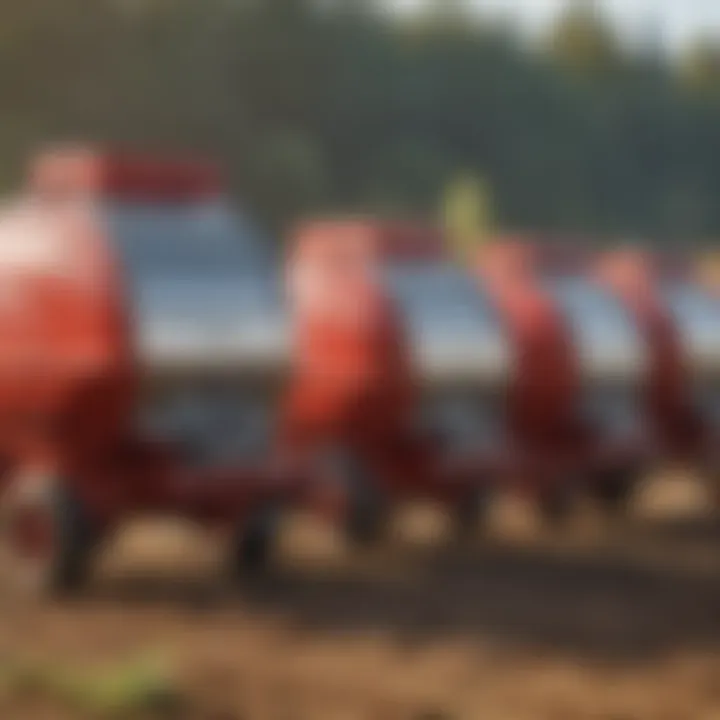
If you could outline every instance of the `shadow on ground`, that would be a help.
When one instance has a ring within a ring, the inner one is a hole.
[[[197,613],[241,610],[262,613],[280,613],[298,627],[329,632],[384,631],[404,643],[413,644],[460,637],[470,641],[516,644],[599,659],[636,660],[675,650],[720,650],[720,526],[714,521],[686,521],[647,523],[619,530],[610,542],[579,552],[561,548],[493,543],[467,549],[443,547],[422,552],[405,548],[389,548],[382,562],[391,568],[395,563],[403,572],[365,573],[352,566],[323,570],[282,566],[266,577],[250,580],[232,592],[201,579],[166,579],[142,575],[119,578],[103,583],[92,592],[91,601],[151,606],[176,606]],[[719,560],[699,565],[695,561],[702,555]]]

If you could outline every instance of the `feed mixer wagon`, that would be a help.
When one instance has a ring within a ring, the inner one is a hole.
[[[283,441],[291,454],[326,458],[327,476],[345,496],[345,526],[348,536],[363,543],[380,538],[391,507],[406,499],[430,499],[447,508],[461,537],[474,528],[485,508],[485,499],[499,468],[504,462],[505,393],[509,359],[505,334],[491,305],[466,273],[445,256],[441,234],[419,224],[362,218],[312,221],[299,228],[292,241],[288,267],[295,314],[297,350],[292,354],[297,365],[289,391]]]
[[[720,425],[720,304],[713,274],[685,253],[666,251],[651,252],[641,247],[603,254],[596,262],[597,275],[625,306],[639,329],[648,349],[650,364],[643,390],[642,402],[657,464],[690,466],[701,471],[710,482],[716,501],[718,494],[718,472],[720,464],[717,447]]]
[[[604,511],[614,513],[624,507],[635,479],[646,467],[648,450],[640,405],[640,393],[646,367],[646,356],[642,339],[622,305],[588,274],[589,254],[554,242],[517,237],[499,238],[479,251],[475,271],[495,304],[512,341],[515,358],[509,396],[509,433],[518,467],[515,474],[523,479],[525,488],[536,500],[541,513],[550,521],[564,520],[580,495],[589,494]]]
[[[67,590],[82,583],[99,543],[128,516],[147,513],[183,516],[222,531],[229,536],[231,568],[257,565],[266,558],[278,509],[294,491],[297,481],[273,451],[274,427],[288,368],[287,317],[282,303],[281,282],[262,255],[257,236],[229,206],[216,170],[202,162],[64,147],[41,155],[31,165],[26,189],[0,210],[0,450],[3,466],[0,523],[1,574],[9,587],[38,591]]]

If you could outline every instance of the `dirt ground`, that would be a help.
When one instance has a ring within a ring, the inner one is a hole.
[[[526,509],[513,504],[497,508],[487,537],[461,548],[447,539],[442,517],[417,509],[398,520],[398,537],[380,551],[365,556],[344,549],[329,529],[297,517],[285,529],[281,556],[272,575],[231,590],[223,581],[217,567],[218,544],[185,529],[169,526],[133,529],[109,552],[85,598],[72,603],[31,607],[5,603],[0,621],[0,660],[39,660],[64,666],[89,667],[142,653],[159,653],[169,662],[187,701],[178,717],[199,720],[710,720],[720,719],[720,522],[707,514],[700,490],[686,478],[656,479],[641,493],[628,521],[608,524],[586,512],[573,527],[557,534],[537,528]],[[31,694],[0,703],[2,720],[75,719],[78,713]]]

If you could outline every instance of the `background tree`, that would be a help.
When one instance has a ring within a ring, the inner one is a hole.
[[[617,42],[612,29],[602,15],[595,0],[571,0],[551,34],[549,50],[562,67],[581,74],[602,75],[617,69],[621,61],[621,57]]]
[[[626,52],[606,20],[588,0],[570,2],[542,47],[530,49],[507,31],[479,18],[466,1],[428,0],[417,13],[390,16],[381,0],[67,0],[0,0],[3,17],[0,35],[0,182],[7,188],[19,182],[26,157],[36,146],[60,139],[83,139],[169,150],[176,148],[212,153],[227,166],[233,192],[278,236],[300,215],[322,211],[365,210],[433,217],[444,187],[463,170],[485,177],[492,189],[495,222],[517,230],[644,235],[660,238],[711,237],[720,231],[720,114],[718,50],[703,41],[674,66],[668,58]]]

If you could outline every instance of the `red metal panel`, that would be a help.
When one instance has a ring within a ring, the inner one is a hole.
[[[661,449],[666,455],[683,459],[696,453],[703,441],[703,422],[691,405],[689,379],[686,374],[683,348],[679,330],[676,326],[659,290],[659,283],[664,279],[681,276],[686,277],[689,267],[684,259],[638,249],[616,250],[598,258],[595,271],[602,282],[614,292],[631,314],[645,337],[650,353],[650,366],[645,399],[649,422],[653,428]]]
[[[87,196],[121,199],[135,199],[176,201],[209,197],[216,195],[221,191],[222,185],[219,170],[211,164],[203,161],[145,156],[124,151],[69,147],[40,154],[30,165],[28,183],[31,192],[48,197]]]

